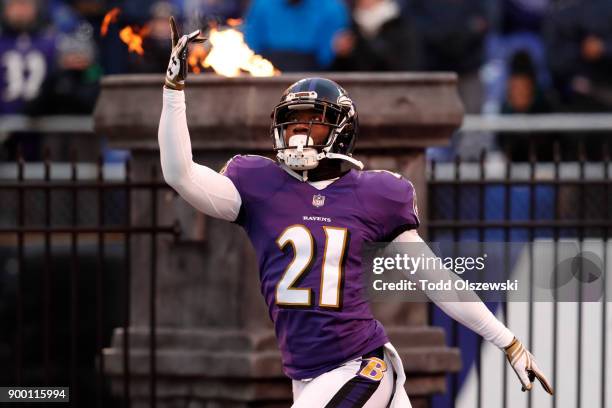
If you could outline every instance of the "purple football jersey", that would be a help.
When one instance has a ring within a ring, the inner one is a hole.
[[[403,231],[418,227],[414,189],[410,182],[389,172],[379,171],[351,171],[321,191],[291,176],[272,160],[258,156],[237,156],[230,160],[222,172],[233,181],[242,199],[240,214],[236,222],[244,227],[256,251],[260,274],[261,290],[269,309],[282,355],[285,374],[294,379],[313,378],[386,343],[388,339],[382,326],[372,315],[366,296],[361,265],[361,250],[364,243],[392,240]]]
[[[0,36],[0,114],[21,114],[26,104],[38,97],[44,81],[48,76],[53,67],[56,49],[56,39],[53,35],[42,34],[32,36],[26,35],[16,36]]]

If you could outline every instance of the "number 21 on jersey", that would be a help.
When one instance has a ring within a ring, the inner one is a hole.
[[[311,288],[297,288],[293,286],[307,269],[313,260],[315,245],[314,239],[309,229],[302,225],[293,225],[284,230],[276,242],[281,251],[288,245],[292,245],[294,257],[276,286],[276,303],[280,305],[309,307],[313,305]],[[343,260],[348,238],[348,230],[344,228],[322,226],[325,233],[325,247],[323,256],[320,285],[319,306],[336,308],[340,307],[342,277],[344,268]]]

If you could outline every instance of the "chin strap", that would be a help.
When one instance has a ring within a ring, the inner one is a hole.
[[[364,166],[362,162],[350,156],[334,153],[327,153],[326,152],[325,157],[329,159],[335,159],[342,160],[349,163],[354,167],[359,170],[363,170]]]

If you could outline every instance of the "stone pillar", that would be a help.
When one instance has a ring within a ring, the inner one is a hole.
[[[178,241],[168,237],[160,238],[156,247],[158,335],[157,366],[159,382],[157,393],[160,407],[172,407],[190,401],[193,407],[288,407],[291,400],[290,383],[283,375],[272,326],[259,288],[257,263],[246,234],[237,226],[200,215],[171,191],[160,195],[160,222],[166,225],[179,218],[184,233]],[[425,147],[445,145],[462,120],[463,109],[456,93],[456,76],[452,74],[389,73],[385,74],[331,74],[327,76],[343,85],[358,105],[361,135],[355,154],[371,169],[386,169],[401,173],[415,183],[423,225],[421,233],[425,234],[427,201]],[[297,74],[268,78],[226,78],[210,75],[190,76],[186,94],[188,120],[195,160],[218,170],[235,153],[271,154],[272,143],[268,135],[270,113],[286,86],[300,78]],[[162,76],[109,76],[102,81],[102,91],[94,116],[97,133],[108,137],[111,147],[131,149],[135,180],[149,180],[151,166],[159,166],[157,130],[162,103]],[[415,408],[427,406],[427,395],[445,391],[444,374],[461,368],[458,350],[445,347],[443,330],[428,326],[427,304],[373,304],[374,313],[384,324],[394,344],[402,356],[408,376],[407,389]],[[130,344],[130,361],[134,377],[132,390],[133,406],[145,406],[148,396],[148,268],[150,256],[149,237],[137,238],[133,241]],[[116,329],[111,347],[105,350],[105,369],[115,387],[120,387],[122,372],[122,330]],[[146,223],[149,218],[150,194],[142,192],[133,199],[133,222]]]

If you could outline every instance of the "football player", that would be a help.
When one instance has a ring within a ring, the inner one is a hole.
[[[423,242],[415,229],[419,226],[414,189],[410,182],[390,172],[362,171],[362,164],[352,156],[358,131],[358,115],[354,104],[344,89],[332,81],[321,78],[306,78],[290,86],[282,95],[280,102],[273,110],[271,132],[277,161],[258,156],[234,156],[220,173],[193,162],[185,111],[185,84],[187,44],[198,39],[199,31],[180,37],[172,18],[173,47],[163,92],[163,105],[158,134],[164,178],[183,198],[205,214],[239,224],[246,230],[256,251],[259,263],[262,293],[268,306],[281,352],[284,371],[293,381],[294,407],[411,407],[404,389],[405,374],[402,363],[381,325],[373,316],[363,294],[365,290],[361,276],[361,247],[368,242]],[[552,393],[552,387],[538,368],[533,357],[504,325],[480,302],[436,302],[445,312],[505,351],[525,390],[530,390],[536,376],[547,392]]]

